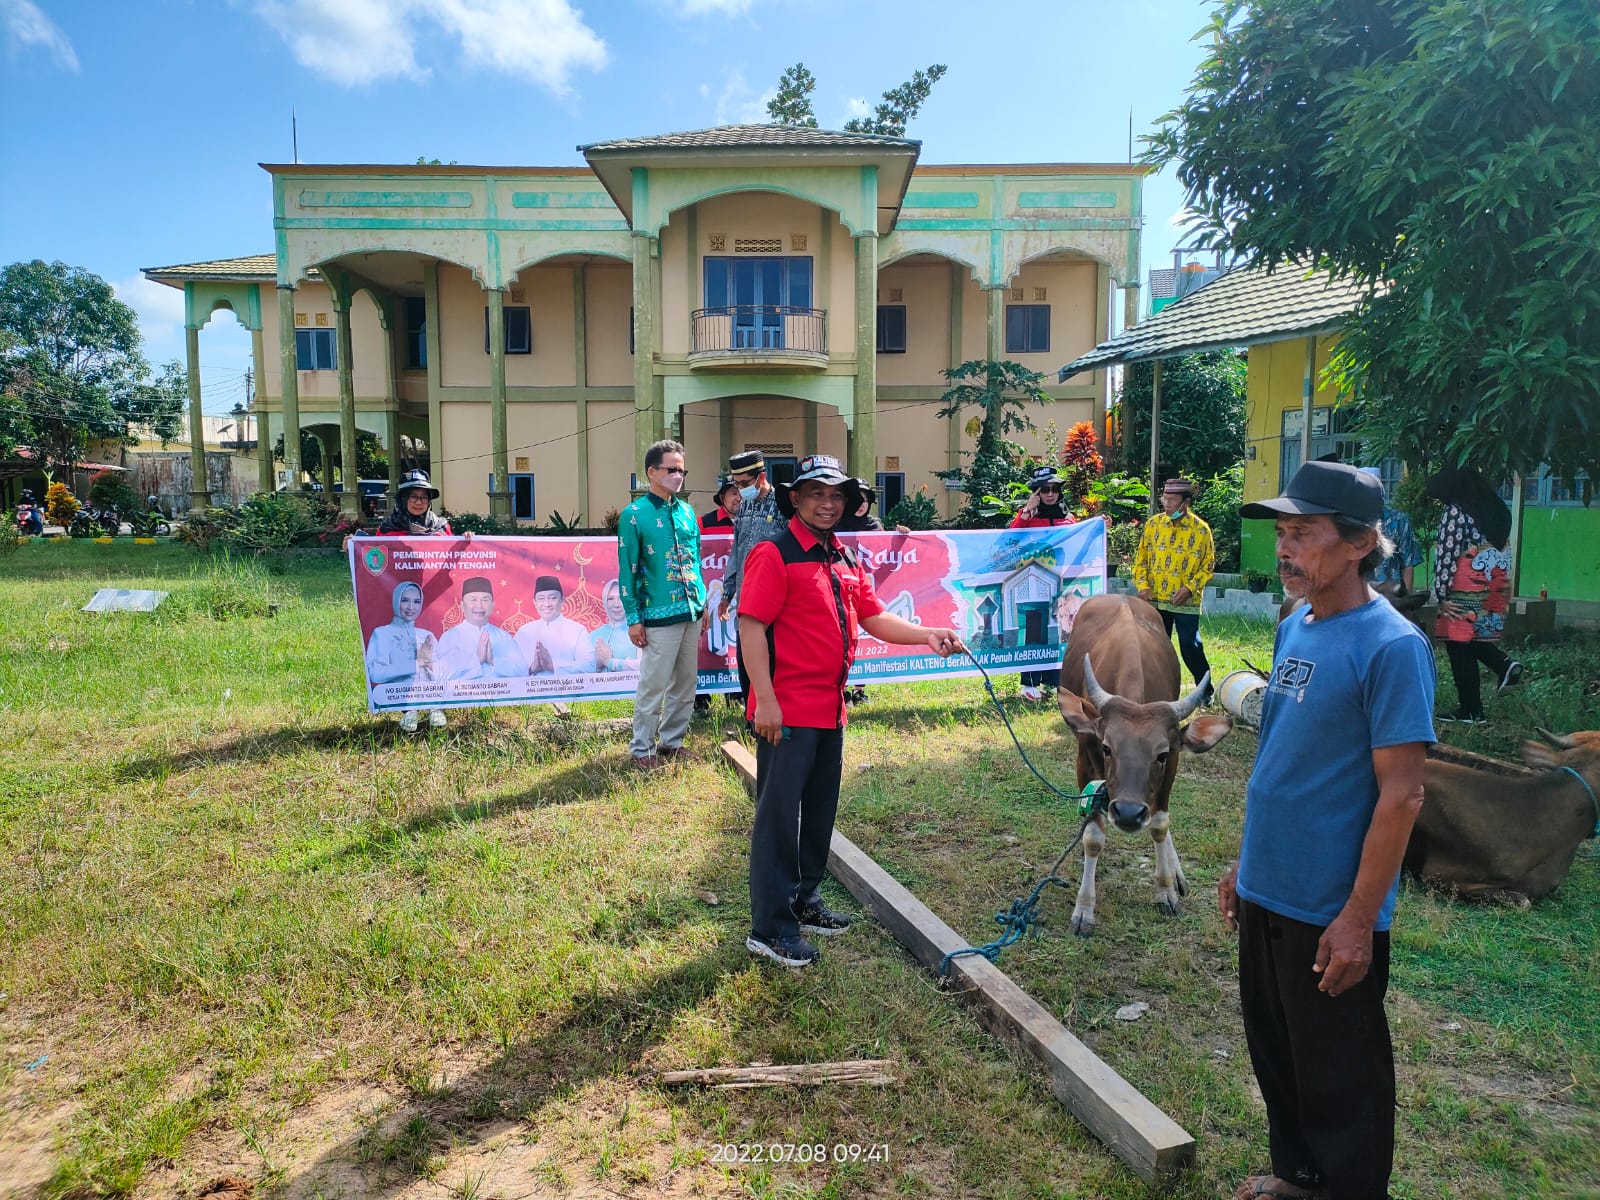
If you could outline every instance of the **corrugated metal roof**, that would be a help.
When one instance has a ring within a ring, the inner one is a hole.
[[[142,269],[145,275],[154,279],[185,280],[234,279],[269,280],[276,278],[276,255],[270,253],[240,257]]]
[[[650,136],[628,138],[577,146],[580,153],[684,149],[811,148],[831,149],[877,147],[914,149],[920,147],[920,141],[872,134],[861,134],[779,124],[741,124]]]
[[[1292,264],[1283,264],[1273,271],[1254,266],[1231,271],[1060,368],[1058,380],[1102,366],[1163,358],[1206,350],[1250,345],[1318,332],[1337,326],[1367,295],[1369,286]]]

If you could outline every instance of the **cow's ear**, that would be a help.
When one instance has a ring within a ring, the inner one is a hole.
[[[1185,748],[1194,753],[1205,753],[1218,744],[1232,729],[1232,719],[1225,713],[1202,715],[1190,721],[1183,729],[1183,740]]]
[[[1091,702],[1064,688],[1058,691],[1058,700],[1063,719],[1076,733],[1093,736],[1097,733],[1098,710]]]
[[[1521,756],[1524,762],[1530,767],[1544,769],[1553,769],[1561,765],[1559,752],[1539,742],[1529,740],[1522,743]]]

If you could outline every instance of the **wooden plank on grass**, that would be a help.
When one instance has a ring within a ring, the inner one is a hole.
[[[1157,1186],[1194,1159],[1195,1140],[1058,1022],[1051,1014],[992,963],[977,955],[967,955],[950,961],[949,976],[989,1030],[1018,1044],[1047,1070],[1053,1093],[1083,1125],[1146,1182]],[[945,955],[969,944],[844,835],[835,830],[830,851],[829,869],[873,917],[885,926],[925,966],[936,973]],[[753,790],[755,774],[754,757],[741,743],[723,742],[722,751]]]

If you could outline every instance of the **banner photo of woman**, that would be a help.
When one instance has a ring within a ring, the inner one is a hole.
[[[617,587],[616,542],[604,536],[571,538],[356,538],[348,547],[371,712],[635,697],[639,653],[629,640]],[[1105,590],[1104,522],[1095,520],[1050,528],[839,535],[871,574],[876,592],[889,610],[916,623],[957,628],[991,675],[1057,666],[1076,602]],[[702,539],[702,566],[712,620],[701,640],[697,692],[736,692],[736,618],[715,619],[731,537],[709,534]],[[969,659],[943,659],[911,647],[885,645],[863,633],[849,684],[874,684],[977,674]]]

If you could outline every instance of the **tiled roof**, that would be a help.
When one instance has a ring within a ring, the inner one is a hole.
[[[808,148],[832,149],[877,147],[894,148],[915,148],[921,146],[919,141],[878,135],[832,131],[802,126],[771,124],[746,124],[722,126],[690,131],[601,142],[577,146],[580,153],[685,149]]]
[[[1150,270],[1148,274],[1149,298],[1154,299],[1171,299],[1175,293],[1175,284],[1177,272],[1174,268],[1159,268]]]
[[[153,278],[177,280],[241,279],[274,279],[276,275],[276,256],[270,253],[236,258],[189,263],[143,269],[144,274]]]
[[[1323,331],[1336,326],[1357,306],[1369,290],[1367,286],[1287,262],[1273,271],[1251,266],[1229,272],[1062,367],[1057,375],[1060,380],[1100,366],[1149,360],[1206,350],[1244,346]]]

